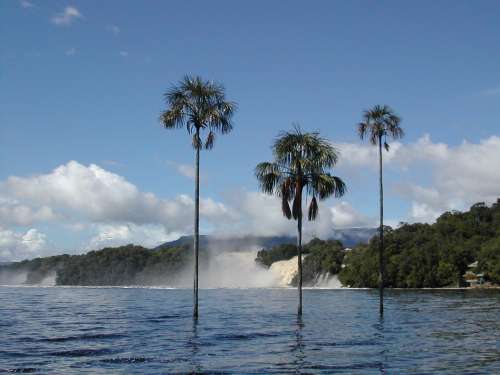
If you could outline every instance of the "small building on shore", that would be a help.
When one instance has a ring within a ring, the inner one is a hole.
[[[464,281],[465,280],[467,288],[468,287],[473,287],[484,284],[485,280],[484,279],[484,273],[477,272],[478,262],[479,261],[476,261],[468,265],[468,269],[463,276]]]

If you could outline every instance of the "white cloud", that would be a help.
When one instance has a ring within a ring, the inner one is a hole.
[[[120,29],[118,26],[112,24],[107,26],[107,30],[109,31],[116,36],[120,33],[121,30]]]
[[[71,161],[58,167],[50,173],[25,178],[21,177],[10,177],[4,182],[0,183],[0,195],[7,198],[0,200],[0,207],[8,209],[7,199],[18,202],[30,207],[33,212],[37,212],[44,207],[49,207],[52,216],[56,216],[66,221],[71,220],[76,222],[87,221],[94,223],[111,223],[162,224],[167,231],[186,231],[192,227],[192,212],[194,208],[194,202],[189,196],[181,194],[173,199],[160,199],[151,193],[143,192],[122,177],[93,164],[86,166],[75,161]],[[215,220],[228,214],[228,210],[224,205],[209,198],[201,198],[200,203],[200,213],[203,218]]]
[[[444,211],[454,209],[462,210],[479,201],[490,203],[494,202],[500,195],[500,174],[497,169],[500,164],[500,137],[492,136],[477,143],[472,143],[464,141],[460,145],[452,146],[442,143],[434,143],[427,134],[413,143],[405,144],[397,142],[392,143],[390,152],[384,152],[384,165],[387,170],[399,171],[414,168],[425,168],[425,173],[432,181],[429,187],[423,187],[421,181],[416,180],[396,185],[395,190],[404,198],[410,200],[412,208],[409,217],[410,221],[422,221],[431,222]],[[339,167],[343,169],[368,167],[375,170],[378,166],[378,159],[377,148],[367,144],[342,144],[338,146],[342,152]]]
[[[96,226],[96,234],[91,238],[87,247],[88,250],[95,249],[99,249],[105,247],[119,246],[132,243],[135,244],[140,244],[146,247],[155,247],[165,242],[177,239],[183,233],[179,232],[175,232],[167,233],[162,225],[155,225],[151,224],[147,225],[123,224],[101,224]]]
[[[192,232],[194,203],[192,196],[183,194],[167,199],[143,191],[120,175],[110,172],[95,164],[83,165],[75,161],[70,161],[48,173],[26,177],[10,177],[0,183],[0,224],[4,238],[17,238],[17,244],[27,232],[18,233],[12,227],[23,226],[28,230],[38,223],[59,223],[84,236],[84,229],[91,233],[88,246],[103,246],[109,244],[137,243],[149,246]],[[389,153],[385,153],[387,195],[395,193],[408,202],[410,207],[406,218],[399,218],[404,221],[432,221],[445,210],[464,209],[479,201],[491,203],[500,196],[500,137],[493,136],[476,143],[464,142],[455,146],[433,142],[428,135],[412,143],[394,143]],[[297,223],[282,216],[279,198],[242,190],[225,195],[224,203],[208,198],[202,198],[200,204],[202,231],[225,235],[295,235]],[[304,221],[304,237],[309,238],[313,236],[328,237],[334,229],[350,227],[376,227],[376,218],[358,212],[347,201],[331,200],[320,202],[319,218],[314,222]],[[339,175],[348,170],[376,171],[376,147],[361,144],[343,144]],[[192,178],[192,167],[171,163],[177,172]],[[8,250],[24,254],[29,254],[27,246],[15,245]],[[405,180],[398,177],[402,170],[419,171],[405,174]],[[7,252],[5,245],[0,251]]]
[[[121,57],[128,57],[129,53],[126,51],[120,51],[119,54]]]
[[[26,8],[30,8],[34,7],[34,4],[27,0],[21,0],[20,3],[21,7]]]
[[[33,228],[30,229],[25,232],[18,232],[0,227],[0,261],[6,261],[19,260],[40,256],[41,252],[45,247],[46,243],[46,235]]]
[[[83,18],[82,14],[80,12],[76,7],[72,6],[67,6],[64,10],[63,12],[55,14],[51,19],[52,23],[58,26],[68,26],[72,24],[75,20],[79,18]]]
[[[65,52],[66,56],[74,56],[76,54],[76,50],[75,48],[71,48],[69,49]]]
[[[50,207],[44,205],[34,208],[28,205],[22,204],[15,200],[0,197],[0,225],[29,226],[36,222],[43,221],[45,222],[57,220],[57,216]]]
[[[183,176],[188,178],[194,181],[195,177],[195,170],[194,166],[187,164],[183,164],[172,161],[168,160],[170,161],[167,161],[167,165],[172,168],[178,173]],[[200,171],[200,180],[205,180],[205,176]]]
[[[259,235],[264,236],[287,235],[296,236],[297,221],[285,219],[281,210],[281,200],[277,197],[257,192],[249,192],[242,190],[234,193],[228,197],[231,218],[218,224],[215,230],[218,234],[227,235]],[[319,202],[319,212],[316,220],[309,222],[307,218],[307,203],[305,200],[303,208],[304,212],[303,228],[304,238],[320,237],[327,238],[331,235],[334,229],[349,227],[363,227],[372,225],[374,221],[357,212],[346,202],[340,202],[331,207],[332,200]]]
[[[332,223],[336,229],[341,228],[366,227],[373,227],[377,226],[376,219],[368,216],[364,215],[353,208],[348,202],[343,201],[331,207],[332,217]]]

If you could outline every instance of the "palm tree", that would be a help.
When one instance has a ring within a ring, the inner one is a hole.
[[[264,193],[278,195],[281,199],[282,214],[288,219],[292,218],[297,221],[298,282],[299,299],[298,316],[302,316],[302,220],[303,216],[302,203],[303,197],[312,196],[308,209],[308,217],[309,221],[315,220],[318,214],[318,200],[323,200],[331,196],[340,197],[346,192],[346,185],[339,177],[331,175],[329,171],[337,163],[339,152],[325,139],[320,137],[319,133],[303,133],[296,124],[293,131],[280,133],[274,143],[273,148],[274,162],[263,162],[258,164],[255,170],[255,174],[259,182],[261,189]]]
[[[363,112],[363,119],[358,125],[358,133],[361,139],[368,137],[371,144],[378,146],[379,156],[379,178],[380,200],[380,215],[379,238],[379,305],[380,315],[383,315],[384,274],[384,240],[383,217],[383,181],[382,158],[382,145],[388,152],[390,147],[387,141],[388,137],[392,139],[401,139],[404,135],[404,131],[400,126],[401,118],[395,114],[393,110],[387,105],[377,105],[370,109]]]
[[[190,135],[192,134],[192,144],[195,150],[195,198],[194,233],[194,297],[193,318],[198,318],[198,270],[199,248],[199,179],[200,151],[203,147],[208,150],[213,148],[216,133],[228,134],[232,129],[232,117],[236,108],[236,104],[226,100],[224,86],[210,81],[205,81],[199,77],[185,76],[178,84],[164,94],[168,108],[160,115],[160,120],[164,128],[168,129],[185,127]],[[206,138],[202,139],[201,132],[208,131]]]

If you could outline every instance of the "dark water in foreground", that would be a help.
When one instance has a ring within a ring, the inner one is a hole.
[[[182,372],[268,373],[427,374],[500,374],[500,291],[388,291],[385,317],[381,321],[377,314],[377,293],[369,290],[306,290],[304,316],[301,324],[295,317],[296,291],[287,289],[201,290],[201,314],[199,323],[194,326],[191,317],[191,290],[123,288],[26,288],[0,287],[0,372],[123,374],[153,374]]]

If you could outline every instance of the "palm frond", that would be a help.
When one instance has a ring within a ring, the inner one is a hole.
[[[255,174],[260,186],[262,191],[268,194],[276,194],[279,189],[280,185],[283,181],[283,176],[277,164],[268,162],[262,162],[257,165],[255,169]]]
[[[313,181],[314,191],[322,201],[323,200],[331,196],[337,197],[341,197],[346,193],[347,189],[346,185],[343,180],[339,177],[335,176],[326,173],[320,175],[314,176]]]
[[[192,144],[193,148],[197,149],[201,149],[203,144],[201,138],[198,133],[194,133],[192,139]]]
[[[358,133],[361,139],[368,135],[370,143],[374,145],[381,143],[382,138],[390,137],[392,139],[401,139],[404,135],[404,130],[400,127],[401,119],[398,115],[396,115],[392,108],[386,105],[376,105],[370,109],[363,112],[363,121],[358,124]],[[384,146],[386,150],[389,150],[389,146],[386,140],[384,142]]]
[[[308,211],[308,220],[311,221],[315,220],[317,216],[318,212],[318,204],[315,196],[314,195],[310,203]]]
[[[205,149],[210,149],[214,146],[215,133],[219,132],[223,134],[229,133],[233,129],[232,118],[238,106],[233,102],[226,100],[224,87],[220,84],[204,80],[198,76],[185,76],[178,84],[174,86],[164,94],[165,99],[168,107],[160,116],[160,121],[165,128],[173,128],[186,127],[189,133],[193,133],[195,129],[201,130],[208,129],[209,131],[205,145]],[[198,148],[200,140],[193,140],[193,145]]]
[[[308,220],[314,220],[318,214],[318,200],[323,200],[332,195],[336,197],[342,196],[346,191],[346,185],[339,177],[333,176],[328,173],[338,161],[340,153],[331,143],[316,132],[307,133],[302,131],[299,125],[294,125],[293,130],[280,132],[273,145],[274,162],[266,162],[258,164],[255,171],[261,190],[266,193],[280,196],[283,213],[285,217],[297,220],[302,214],[302,203],[303,195],[312,194],[313,198],[308,208]]]
[[[209,131],[209,133],[205,142],[205,146],[204,144],[206,150],[212,149],[215,141],[215,134],[213,131]]]
[[[282,212],[284,216],[288,219],[291,219],[292,215],[288,200],[287,196],[283,194],[282,193],[281,202]]]

